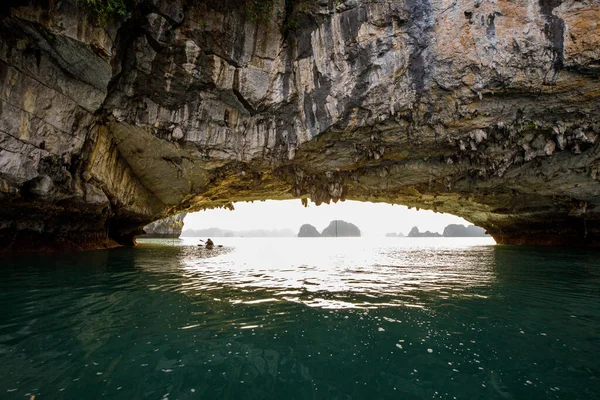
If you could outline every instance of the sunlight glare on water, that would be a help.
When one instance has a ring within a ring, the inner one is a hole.
[[[401,305],[422,306],[420,298],[415,297],[414,292],[428,292],[437,291],[441,295],[457,295],[474,286],[485,285],[493,278],[493,272],[490,268],[493,255],[489,250],[489,245],[494,243],[492,238],[463,239],[411,239],[369,238],[289,239],[222,239],[226,244],[235,243],[235,252],[223,251],[221,255],[208,259],[198,259],[192,253],[181,261],[187,266],[185,274],[187,289],[205,290],[225,286],[244,288],[267,288],[274,297],[289,301],[299,301],[309,305],[327,308],[347,307],[366,308],[377,307],[381,294],[389,294],[395,297],[394,301],[382,305]],[[321,298],[312,295],[308,300],[293,296],[305,292],[341,293],[337,298]],[[193,243],[196,239],[187,239],[186,243]]]
[[[197,246],[198,240],[148,240],[138,247],[74,254],[20,255],[1,258],[3,278],[0,282],[0,399],[13,399],[163,399],[600,399],[600,253],[592,250],[494,246],[491,239],[334,238],[328,239],[279,239],[219,238],[213,251]]]

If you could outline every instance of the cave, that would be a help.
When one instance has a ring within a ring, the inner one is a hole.
[[[448,6],[442,0],[397,2],[274,0],[265,15],[251,15],[242,0],[223,8],[210,1],[137,1],[124,13],[99,20],[76,0],[26,2],[11,0],[2,4],[0,34],[0,236],[3,251],[68,249],[85,250],[134,244],[144,225],[170,215],[232,205],[234,201],[295,198],[321,203],[348,199],[399,204],[453,214],[487,230],[499,244],[599,246],[600,242],[600,40],[598,1],[541,1],[537,3],[457,1]]]

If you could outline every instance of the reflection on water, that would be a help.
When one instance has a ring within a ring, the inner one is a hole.
[[[379,241],[360,239],[228,239],[222,248],[209,251],[188,240],[173,246],[146,244],[138,248],[80,254],[2,258],[4,276],[0,283],[0,399],[15,399],[33,395],[43,398],[189,399],[356,399],[373,398],[406,399],[591,399],[600,397],[600,258],[598,252],[491,246],[484,240],[383,239]]]
[[[430,239],[382,240],[346,238],[342,239],[326,239],[232,240],[235,244],[235,252],[222,251],[211,258],[198,257],[199,252],[190,246],[180,259],[182,264],[186,266],[184,274],[186,290],[207,290],[220,289],[225,286],[233,288],[264,289],[272,297],[272,301],[296,301],[307,305],[328,308],[369,308],[398,305],[422,307],[427,299],[426,293],[433,292],[439,298],[461,295],[469,296],[468,288],[487,285],[494,277],[494,254],[489,244],[494,242],[490,239],[434,241]],[[253,292],[234,301],[254,300]],[[200,255],[204,255],[209,251],[201,249]]]

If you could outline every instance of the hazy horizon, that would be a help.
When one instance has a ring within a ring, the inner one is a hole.
[[[323,204],[319,206],[309,203],[308,207],[304,207],[299,200],[286,200],[280,201],[268,200],[259,202],[234,203],[235,210],[219,209],[209,210],[188,214],[184,221],[184,230],[216,228],[233,231],[289,229],[296,233],[302,224],[311,224],[321,231],[333,220],[343,220],[358,226],[363,236],[383,236],[387,233],[402,233],[406,235],[416,225],[422,233],[427,230],[442,233],[445,227],[450,224],[472,225],[468,221],[450,214],[437,213],[427,210],[408,209],[406,206],[354,201],[339,202],[335,204]]]

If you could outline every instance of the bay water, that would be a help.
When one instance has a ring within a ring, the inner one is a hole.
[[[600,399],[600,252],[592,250],[497,246],[489,238],[301,238],[212,238],[221,247],[205,250],[196,237],[182,240],[145,240],[137,247],[85,253],[1,256],[0,261],[0,399],[226,399]]]

